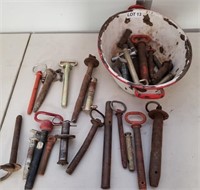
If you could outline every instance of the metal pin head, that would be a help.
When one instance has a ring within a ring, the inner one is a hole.
[[[62,61],[59,63],[59,67],[60,66],[64,68],[67,66],[65,65],[69,65],[73,67],[78,65],[78,62],[74,61]]]

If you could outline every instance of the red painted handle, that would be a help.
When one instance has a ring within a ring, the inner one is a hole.
[[[128,9],[128,10],[137,9],[145,9],[145,7],[141,5],[136,5],[138,4],[134,5],[131,5]]]
[[[128,112],[125,114],[125,118],[126,122],[132,125],[140,125],[146,122],[146,118],[145,114],[142,113],[142,112],[130,111],[132,112]],[[142,119],[141,120],[137,120],[129,119],[130,116],[138,116]]]
[[[164,89],[156,89],[154,90],[159,91],[159,93],[145,93],[147,92],[143,93],[141,92],[136,89],[135,90],[135,96],[142,99],[159,99],[164,97],[165,93]]]
[[[40,123],[41,124],[40,126],[41,130],[50,131],[48,132],[52,131],[53,127],[53,126],[58,125],[62,125],[62,124],[64,120],[62,116],[58,114],[47,112],[43,111],[39,111],[35,113],[34,119],[35,121]],[[47,115],[53,117],[54,120],[55,118],[59,120],[59,122],[53,122],[49,120],[43,119],[43,120],[38,118],[39,115]]]
[[[40,71],[39,70],[36,74],[35,82],[34,85],[31,96],[28,107],[27,112],[27,114],[31,114],[32,112],[35,101],[37,94],[38,89],[40,81],[42,77],[42,72]]]

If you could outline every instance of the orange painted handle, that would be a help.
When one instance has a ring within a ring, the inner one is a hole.
[[[32,92],[28,107],[27,112],[27,114],[31,114],[32,112],[35,101],[37,94],[38,89],[40,81],[42,77],[42,73],[43,72],[39,71],[36,73],[36,77]]]

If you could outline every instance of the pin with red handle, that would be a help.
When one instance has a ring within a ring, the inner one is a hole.
[[[53,129],[53,125],[54,126],[62,125],[63,121],[64,120],[62,116],[54,113],[46,112],[43,111],[39,111],[35,113],[34,120],[39,123],[40,123],[40,127],[41,131],[40,138],[35,149],[28,176],[26,181],[25,188],[26,190],[28,189],[32,189],[35,181],[38,170],[43,153],[45,145],[47,141],[48,135]],[[54,122],[51,121],[53,120],[45,119],[41,119],[40,120],[39,115],[43,117],[46,116],[53,118]],[[55,118],[57,121],[59,122],[55,122]]]
[[[41,79],[42,79],[43,71],[44,73],[47,67],[46,65],[38,65],[33,67],[33,71],[36,75],[34,85],[32,91],[31,96],[28,107],[27,112],[27,114],[31,114],[33,109],[37,94]]]
[[[134,136],[135,152],[136,160],[136,164],[138,180],[138,186],[140,190],[146,190],[146,181],[145,170],[144,163],[143,152],[142,145],[141,134],[140,129],[142,124],[146,121],[146,117],[143,113],[139,112],[135,112],[131,111],[133,112],[127,112],[125,115],[125,119],[127,123],[131,124],[131,128],[133,129]],[[135,120],[129,118],[131,117],[139,117],[137,116],[141,117],[141,120]]]

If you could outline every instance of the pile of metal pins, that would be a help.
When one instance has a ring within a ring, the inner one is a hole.
[[[166,83],[174,78],[175,74],[172,73],[173,65],[172,61],[168,60],[161,62],[155,54],[156,50],[151,47],[150,42],[153,40],[147,35],[131,35],[132,33],[131,29],[126,29],[118,43],[116,45],[120,49],[117,54],[114,55],[111,59],[112,62],[111,65],[114,71],[120,76],[127,80],[136,84],[149,85],[154,85]]]

